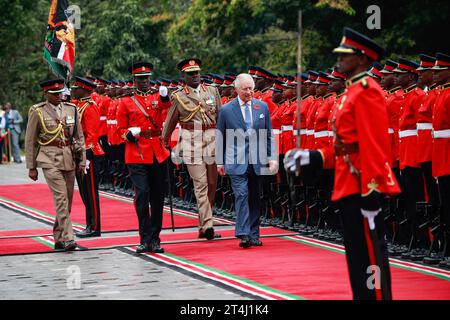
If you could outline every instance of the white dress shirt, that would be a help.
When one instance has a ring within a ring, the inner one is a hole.
[[[239,96],[238,95],[238,99],[241,111],[243,116],[244,121],[244,123],[246,119],[245,116],[245,110],[246,106],[244,101],[241,100]],[[252,111],[252,107],[251,109],[252,103],[250,100],[249,102],[247,102],[250,113],[250,121],[253,127]]]

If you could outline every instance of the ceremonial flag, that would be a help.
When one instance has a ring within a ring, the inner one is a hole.
[[[68,0],[52,0],[49,13],[46,37],[44,48],[44,58],[47,62],[55,74],[67,80],[69,79],[74,66],[75,50],[75,29],[68,17],[68,12],[67,10],[69,6]]]

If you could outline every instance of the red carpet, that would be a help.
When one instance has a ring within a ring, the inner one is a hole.
[[[0,256],[2,255],[15,253],[16,254],[20,254],[37,253],[53,251],[48,246],[37,241],[32,238],[21,238],[17,239],[0,239]]]
[[[47,185],[43,184],[28,184],[24,185],[1,186],[0,190],[0,197],[16,202],[27,207],[32,211],[36,210],[47,215],[47,218],[41,217],[43,220],[51,221],[54,215],[54,209],[53,198]],[[100,197],[102,231],[137,230],[138,223],[136,214],[132,203],[117,200],[104,197]],[[198,217],[194,214],[177,210],[174,214],[174,223],[176,228],[189,227],[194,227],[198,225]],[[85,221],[85,210],[79,194],[76,190],[73,201],[71,218],[74,223],[84,227]],[[163,228],[171,228],[171,221],[170,212],[164,212],[163,221]],[[34,212],[27,212],[27,215],[34,215]],[[216,224],[223,224],[221,219],[221,222]]]
[[[14,230],[0,231],[0,239],[7,238],[11,238],[30,237],[36,236],[51,235],[52,233],[52,229],[25,229],[23,230]]]
[[[45,236],[41,237],[13,238],[6,238],[0,239],[0,255],[36,253],[41,252],[53,252],[53,238],[49,236]],[[77,237],[76,241],[82,248],[89,249],[95,249],[119,246],[130,246],[137,245],[140,241],[139,235],[112,237],[106,237],[79,239]],[[170,243],[175,243],[191,241],[192,242],[203,242],[208,240],[202,239],[198,239],[198,232],[179,232],[161,234],[161,240],[163,244]],[[261,229],[261,235],[265,236],[284,235],[293,234],[288,231],[271,227],[266,227]],[[218,231],[222,236],[224,238],[234,237],[234,229],[222,230]]]
[[[242,278],[245,282],[249,280],[255,287],[277,295],[277,290],[298,297],[309,299],[352,299],[346,265],[345,255],[325,249],[283,238],[268,238],[264,239],[264,246],[245,250],[238,247],[238,240],[195,243],[183,243],[166,245],[167,252],[161,260],[173,258],[178,259],[186,267],[186,263],[197,269],[199,264],[207,269],[212,268],[220,274],[225,272],[227,276]],[[446,272],[447,280],[434,276],[393,266],[391,268],[393,283],[393,298],[398,300],[409,299],[450,299],[450,273]],[[160,255],[151,255],[153,259]],[[169,263],[175,263],[172,259]]]

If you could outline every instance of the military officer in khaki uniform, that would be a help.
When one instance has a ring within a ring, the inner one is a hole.
[[[186,164],[190,175],[193,180],[199,215],[199,238],[205,238],[210,240],[221,236],[214,233],[212,209],[216,190],[217,178],[217,167],[215,161],[215,132],[218,110],[221,106],[221,99],[217,88],[201,84],[200,70],[201,60],[192,58],[181,61],[177,66],[184,78],[186,85],[171,95],[172,105],[168,112],[162,134],[165,145],[169,146],[169,138],[179,121],[181,129],[179,142],[175,150],[175,156]]]
[[[77,247],[74,238],[70,214],[74,188],[75,170],[84,172],[85,162],[84,137],[75,105],[61,101],[61,94],[64,89],[64,81],[59,79],[45,81],[40,84],[46,94],[46,101],[35,105],[30,108],[25,141],[26,163],[29,173],[29,177],[36,182],[38,175],[37,167],[42,168],[46,180],[53,194],[56,212],[56,217],[53,232],[55,244],[55,249],[73,250]]]

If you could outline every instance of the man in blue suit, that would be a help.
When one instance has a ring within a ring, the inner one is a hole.
[[[253,98],[255,84],[253,78],[248,74],[240,74],[235,81],[235,87],[238,97],[220,108],[218,117],[216,139],[217,144],[216,153],[219,175],[229,174],[235,198],[236,222],[235,236],[241,239],[240,247],[247,248],[251,246],[261,246],[259,228],[260,204],[259,179],[261,175],[275,174],[278,169],[277,154],[275,149],[270,116],[267,104]]]

